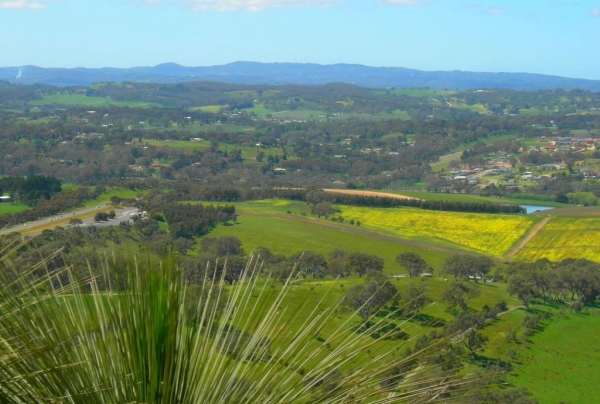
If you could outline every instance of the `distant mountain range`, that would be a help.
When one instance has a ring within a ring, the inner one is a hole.
[[[315,85],[336,82],[349,83],[366,87],[387,88],[391,87],[404,88],[428,87],[432,89],[451,89],[464,90],[484,88],[500,88],[520,90],[562,89],[571,89],[576,88],[593,91],[600,91],[600,80],[590,80],[526,73],[488,73],[457,71],[423,71],[398,67],[373,67],[349,64],[320,65],[315,64],[237,62],[226,65],[205,67],[186,67],[171,62],[153,67],[111,68],[42,68],[34,66],[10,67],[0,68],[0,79],[15,83],[31,84],[38,83],[60,86],[85,85],[101,82],[119,82],[128,81],[166,83],[173,83],[191,81],[209,81],[242,84],[292,84]]]

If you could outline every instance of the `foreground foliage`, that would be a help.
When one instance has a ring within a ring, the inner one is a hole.
[[[321,335],[323,330],[339,307],[306,307],[286,314],[286,295],[290,289],[289,282],[277,293],[274,288],[259,286],[259,264],[248,265],[235,285],[225,290],[218,279],[207,279],[198,287],[186,288],[182,271],[169,259],[161,261],[127,256],[105,260],[101,268],[91,268],[88,279],[76,279],[70,267],[44,273],[44,262],[25,271],[4,258],[0,275],[0,401],[4,403],[240,403],[431,402],[449,398],[466,389],[477,376],[459,375],[432,359],[440,355],[437,343],[402,359],[394,359],[395,333],[402,332],[397,328],[385,331],[386,317],[368,317],[370,327],[352,327],[350,318],[331,335]],[[285,324],[299,319],[304,322],[300,332],[291,333]],[[269,300],[260,297],[273,292]],[[315,349],[314,341],[323,342]],[[379,339],[370,337],[377,331]],[[443,340],[444,347],[452,342]]]

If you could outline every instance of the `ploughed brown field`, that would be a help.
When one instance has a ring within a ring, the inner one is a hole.
[[[354,190],[332,189],[324,189],[325,192],[336,193],[356,195],[382,197],[387,197],[399,199],[419,199],[417,198],[411,197],[403,195],[388,193],[368,191],[358,190]]]

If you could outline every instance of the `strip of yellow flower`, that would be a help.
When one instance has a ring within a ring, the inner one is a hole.
[[[452,245],[456,247],[484,253],[495,256],[502,256],[534,225],[535,219],[529,216],[484,214],[430,211],[406,208],[394,209],[379,209],[343,206],[340,214],[346,219],[360,220],[364,226],[389,232],[405,238],[420,240],[442,245]]]
[[[527,245],[518,255],[518,258],[530,261],[545,258],[556,261],[568,258],[585,258],[591,260],[600,262],[600,246],[598,241],[600,236],[600,218],[584,217],[580,218],[560,217],[556,217],[547,224]]]

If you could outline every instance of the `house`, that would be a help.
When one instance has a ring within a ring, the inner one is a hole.
[[[284,168],[274,168],[273,171],[275,174],[284,174],[286,173],[286,169]]]
[[[10,196],[0,196],[0,203],[10,202],[11,198]]]

